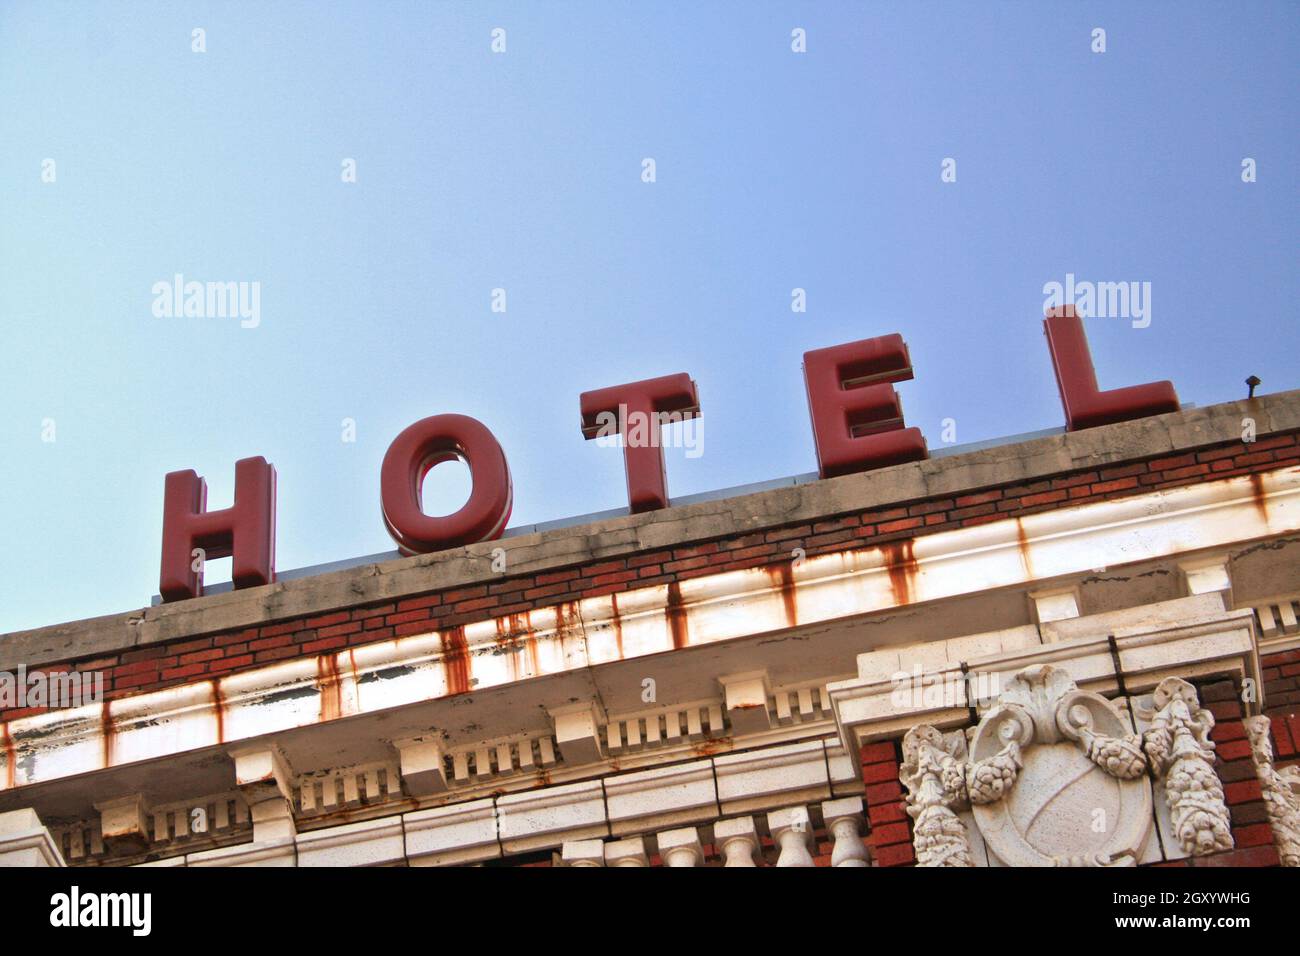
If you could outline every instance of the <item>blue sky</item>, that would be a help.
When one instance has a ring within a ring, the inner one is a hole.
[[[1066,279],[1151,282],[1151,326],[1098,317],[1087,324],[1102,387],[1172,378],[1183,401],[1204,405],[1241,397],[1251,372],[1271,391],[1297,387],[1297,85],[1300,9],[1295,3],[981,4],[284,3],[0,4],[0,436],[0,632],[140,607],[156,592],[164,474],[191,467],[207,478],[212,508],[230,504],[235,459],[262,454],[279,470],[278,567],[287,569],[391,549],[377,500],[381,457],[400,429],[426,415],[454,411],[482,419],[503,443],[515,480],[515,526],[624,505],[621,452],[581,439],[579,391],[684,370],[697,380],[706,421],[703,455],[668,450],[670,492],[676,496],[811,471],[816,465],[799,367],[803,350],[898,331],[909,341],[917,379],[900,386],[908,419],[940,447],[943,418],[954,418],[960,443],[1058,426],[1063,422],[1041,329],[1044,283]],[[179,272],[193,280],[260,282],[260,325],[245,329],[233,318],[155,318],[151,287]],[[467,490],[453,465],[430,478],[429,511],[453,511]],[[490,311],[492,288],[506,289],[507,313]],[[807,289],[807,312],[791,312],[793,288]],[[940,182],[941,161],[956,159],[957,182]],[[1257,161],[1257,182],[1241,182],[1242,158]],[[806,29],[807,53],[791,52],[793,28]],[[357,182],[341,182],[343,159],[357,160]],[[1106,52],[1091,52],[1093,27],[1106,29]],[[506,53],[491,51],[494,27],[506,29]],[[356,442],[342,442],[342,419],[356,420]],[[206,53],[192,52],[193,28],[205,30]],[[656,160],[656,182],[641,181],[645,157]]]

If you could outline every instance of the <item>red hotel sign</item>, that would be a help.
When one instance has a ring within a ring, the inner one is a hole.
[[[444,414],[422,419],[399,433],[381,464],[381,499],[385,525],[404,554],[425,553],[497,538],[504,532],[512,510],[512,482],[504,451],[487,427],[466,415]],[[833,477],[926,458],[928,448],[918,428],[905,426],[900,400],[891,383],[913,378],[910,355],[901,335],[893,334],[804,353],[804,377],[821,478]],[[160,593],[165,602],[202,595],[202,562],[192,560],[196,548],[207,558],[233,557],[232,579],[236,589],[274,581],[276,471],[262,457],[237,461],[234,506],[220,511],[206,511],[206,483],[191,469],[166,476]],[[580,397],[582,432],[589,439],[600,434],[601,422],[616,417],[623,447],[630,510],[637,513],[669,506],[659,430],[662,415],[674,421],[701,414],[696,387],[688,374],[682,373],[585,392]],[[1050,312],[1043,323],[1069,431],[1177,410],[1179,401],[1169,381],[1099,391],[1082,323],[1071,307]],[[423,513],[421,483],[430,468],[455,457],[467,462],[473,480],[468,502],[453,515],[436,518]],[[638,435],[630,434],[629,422],[649,423]]]

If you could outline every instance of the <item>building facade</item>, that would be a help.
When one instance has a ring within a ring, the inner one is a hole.
[[[66,708],[10,700],[0,715],[0,863],[73,866],[364,865],[783,866],[1300,865],[1300,390],[965,450],[841,477],[773,483],[758,490],[216,594],[0,637],[0,671],[103,676],[103,700]]]

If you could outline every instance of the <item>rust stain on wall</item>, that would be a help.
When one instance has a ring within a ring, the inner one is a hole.
[[[528,676],[535,676],[539,670],[535,635],[533,634],[530,613],[512,614],[494,621],[497,633],[495,641],[500,652],[506,657],[512,682]],[[520,665],[520,653],[521,645],[528,654],[532,668],[531,675],[524,672]]]
[[[220,686],[220,680],[214,678],[209,681],[216,724],[217,738],[218,743],[224,743],[224,718],[225,702]]]
[[[915,579],[918,566],[913,552],[914,540],[908,539],[886,544],[880,546],[885,562],[895,606],[903,606],[913,602],[915,590]]]
[[[617,594],[610,594],[610,598],[612,606],[612,612],[611,625],[613,629],[617,647],[619,660],[621,660],[625,658],[624,650],[620,611],[619,608]]]
[[[317,684],[320,694],[320,718],[322,722],[339,718],[341,714],[341,681],[336,658],[332,653],[317,657]]]
[[[540,675],[541,671],[538,643],[535,631],[531,619],[531,611],[525,611],[523,615],[523,622],[525,629],[525,650],[528,657],[530,672],[530,676],[535,677]],[[557,619],[559,614],[557,609]]]
[[[112,766],[115,737],[115,727],[110,707],[110,701],[104,700],[101,706],[101,730],[102,752],[102,767],[107,768]]]
[[[1267,500],[1263,484],[1263,476],[1258,473],[1252,473],[1248,476],[1250,481],[1252,499],[1256,509],[1262,521],[1267,525],[1269,517],[1268,513]]]
[[[668,592],[666,614],[672,637],[674,649],[681,649],[689,646],[689,631],[685,607],[683,606],[679,583],[674,581],[668,584],[667,588]]]
[[[443,665],[449,695],[468,693],[470,689],[470,662],[467,643],[463,627],[458,626],[439,633],[443,654]]]
[[[798,620],[795,590],[792,571],[793,559],[789,559],[778,564],[766,566],[764,570],[772,583],[773,588],[779,591],[782,600],[786,625],[790,627],[797,626]]]
[[[0,723],[0,744],[2,744],[6,759],[6,789],[13,789],[16,785],[16,770],[17,756],[15,742],[9,730],[9,723]]]
[[[706,740],[692,746],[692,751],[694,755],[705,757],[731,751],[734,746],[734,738],[729,736]]]
[[[1029,581],[1034,579],[1033,565],[1029,541],[1020,518],[1016,516],[1015,521],[1018,548],[1026,577]]]

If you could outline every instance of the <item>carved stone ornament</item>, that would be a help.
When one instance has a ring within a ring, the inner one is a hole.
[[[1152,825],[1152,792],[1140,739],[1130,732],[1127,722],[1108,700],[1095,693],[1080,691],[1067,672],[1046,664],[1025,669],[1007,684],[996,705],[981,720],[972,737],[965,781],[975,820],[986,843],[999,860],[1009,866],[1134,866]]]
[[[1196,689],[1180,678],[1167,678],[1156,687],[1153,703],[1156,711],[1143,738],[1143,746],[1155,774],[1163,778],[1174,831],[1185,852],[1192,855],[1205,855],[1231,849],[1234,845],[1222,785],[1214,768],[1214,744],[1209,737],[1215,720],[1209,711],[1200,707]]]
[[[920,725],[908,731],[903,740],[903,762],[900,768],[900,779],[907,788],[907,811],[914,819],[913,837],[918,867],[974,867],[966,828],[953,810],[964,808],[967,802],[963,762],[965,755],[965,738],[959,733],[945,736],[929,725]]]
[[[1270,735],[1270,719],[1266,716],[1257,716],[1246,720],[1246,727],[1252,750],[1252,756],[1282,866],[1300,867],[1300,765],[1291,766],[1279,771],[1273,766],[1274,755]]]

